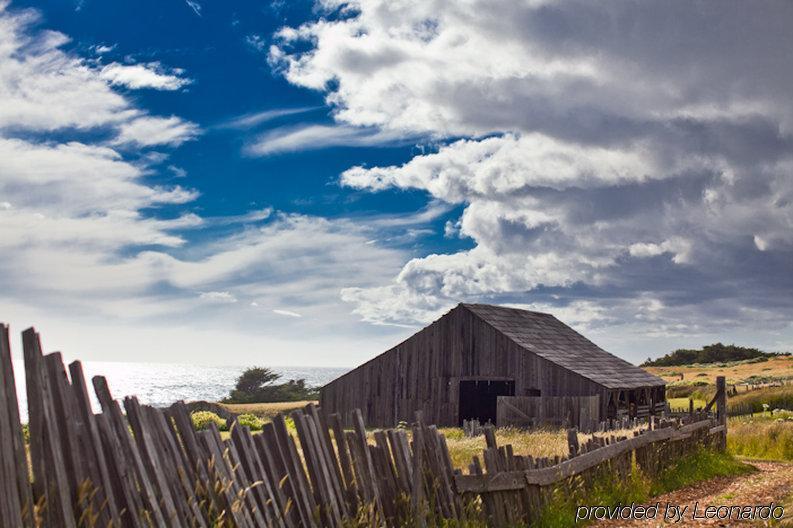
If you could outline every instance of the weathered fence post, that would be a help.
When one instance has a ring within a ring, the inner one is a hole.
[[[717,410],[717,416],[719,425],[726,425],[727,419],[727,404],[726,381],[725,376],[717,376],[716,380],[717,398],[716,402]]]
[[[576,456],[579,452],[579,444],[578,440],[577,431],[574,427],[567,430],[567,439],[569,451],[569,457],[572,458]]]

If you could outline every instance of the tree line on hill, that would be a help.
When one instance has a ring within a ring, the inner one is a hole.
[[[245,370],[239,377],[234,388],[228,397],[222,400],[223,403],[263,403],[314,400],[319,396],[316,388],[307,386],[304,379],[289,380],[284,383],[275,383],[282,377],[267,367],[252,367]]]
[[[700,349],[679,349],[654,360],[648,358],[641,366],[645,367],[654,366],[673,366],[686,365],[698,363],[716,363],[746,360],[758,358],[767,358],[776,356],[778,354],[764,352],[755,348],[737,346],[733,344],[729,345],[725,345],[719,342],[714,344],[704,346]]]

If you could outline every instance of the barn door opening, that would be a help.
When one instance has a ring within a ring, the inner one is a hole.
[[[477,380],[461,380],[459,389],[459,424],[462,425],[463,420],[469,420],[476,419],[482,424],[489,422],[495,425],[497,416],[497,396],[515,396],[515,380],[497,380],[479,379]]]

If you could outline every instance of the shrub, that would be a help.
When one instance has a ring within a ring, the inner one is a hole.
[[[237,417],[237,421],[239,425],[247,427],[252,431],[258,431],[262,430],[264,423],[260,418],[252,414],[242,414]]]
[[[30,439],[30,435],[29,424],[25,423],[27,424],[22,424],[22,431],[24,442],[29,443]]]
[[[201,430],[209,428],[210,423],[215,423],[219,430],[223,431],[227,430],[226,421],[217,414],[207,411],[197,411],[191,414],[191,419],[194,429]]]
[[[264,403],[311,400],[316,398],[317,390],[307,386],[304,379],[289,380],[285,383],[278,384],[274,383],[280,379],[280,375],[268,368],[260,367],[252,367],[245,370],[239,377],[234,388],[228,397],[223,400],[224,403]]]

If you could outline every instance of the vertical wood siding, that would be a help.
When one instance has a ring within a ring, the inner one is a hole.
[[[401,421],[411,422],[416,411],[423,411],[426,421],[441,426],[453,426],[458,424],[459,398],[459,381],[464,378],[511,379],[515,381],[515,396],[530,396],[530,389],[539,389],[542,396],[601,396],[600,402],[608,402],[608,391],[602,386],[522,348],[463,306],[458,306],[443,317],[398,345],[323,387],[320,394],[321,406],[326,413],[340,413],[348,424],[354,409],[360,408],[368,425],[381,427],[392,426]],[[601,419],[605,419],[605,403],[601,407]]]

